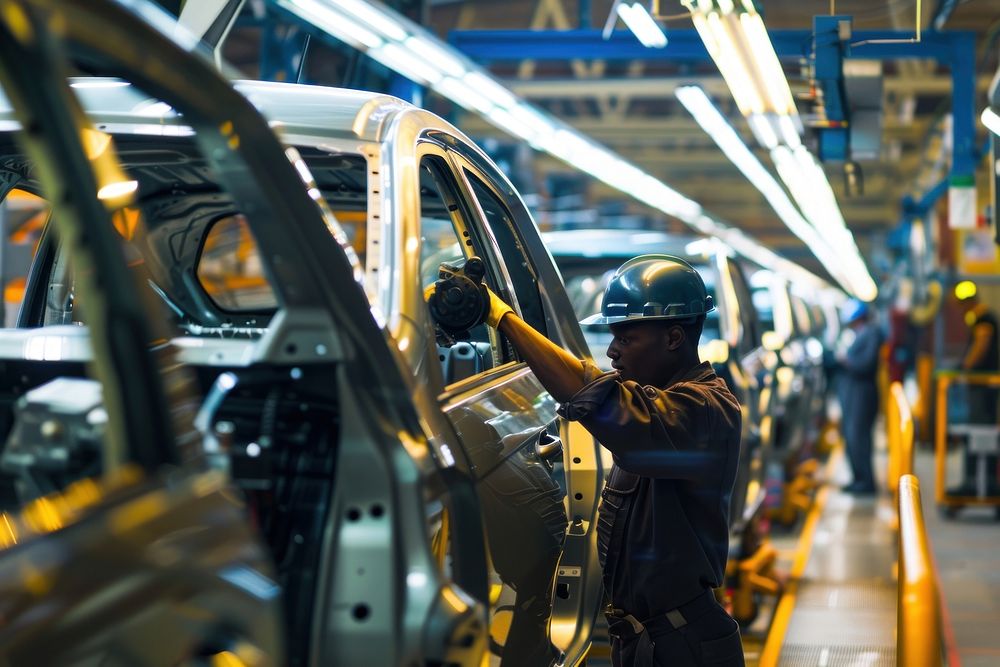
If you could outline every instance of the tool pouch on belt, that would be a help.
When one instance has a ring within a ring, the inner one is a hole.
[[[620,664],[632,667],[656,667],[654,652],[655,647],[647,628],[631,615],[621,615],[620,609],[613,612],[605,611],[609,627],[609,634],[619,640]]]
[[[602,502],[599,510],[598,525],[598,549],[600,561],[605,573],[606,585],[610,592],[611,581],[624,538],[631,506],[640,481],[640,476],[626,471],[615,465],[612,469],[602,494]],[[612,561],[608,562],[609,550],[611,551]]]

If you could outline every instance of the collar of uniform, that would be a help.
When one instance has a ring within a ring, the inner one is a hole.
[[[682,382],[699,382],[712,379],[716,376],[710,363],[704,360],[698,364],[683,372],[676,375],[667,383],[662,387],[665,389]]]

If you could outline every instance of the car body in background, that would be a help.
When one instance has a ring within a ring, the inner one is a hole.
[[[89,137],[109,151],[104,175],[127,196],[108,208],[132,277],[160,315],[164,335],[146,339],[158,350],[170,350],[189,371],[199,406],[192,447],[239,486],[284,590],[286,652],[276,663],[411,664],[414,659],[480,665],[488,642],[507,664],[525,664],[556,646],[573,665],[584,657],[602,600],[595,527],[603,473],[596,443],[584,430],[556,419],[554,402],[503,338],[482,326],[465,341],[445,340],[435,330],[422,295],[442,259],[460,262],[475,254],[487,262],[487,282],[530,323],[580,356],[587,351],[555,268],[518,194],[490,160],[463,135],[434,115],[385,95],[304,86],[224,81],[208,66],[109,1],[85,7],[66,2],[52,9],[73,26],[66,39],[86,44],[91,71],[127,72],[130,79],[95,78],[52,81],[59,71],[39,57],[34,75],[65,98],[79,98]],[[5,331],[8,369],[28,391],[51,378],[79,378],[92,357],[89,326],[102,305],[52,225],[43,232],[30,272],[17,330]],[[41,195],[40,164],[14,141],[19,120],[5,103],[0,141],[6,183]],[[153,55],[117,54],[96,36],[121,34],[143,35]],[[148,69],[158,62],[181,74],[162,80]],[[276,636],[262,651],[271,654],[282,641]]]

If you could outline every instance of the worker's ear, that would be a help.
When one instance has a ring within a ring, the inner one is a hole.
[[[671,351],[674,351],[680,348],[686,341],[686,334],[684,328],[679,325],[673,325],[668,327],[664,335],[665,339],[666,348]]]

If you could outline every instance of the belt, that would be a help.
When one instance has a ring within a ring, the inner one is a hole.
[[[636,635],[643,634],[649,625],[655,627],[665,621],[675,630],[687,625],[689,620],[693,620],[713,608],[718,604],[712,589],[706,589],[703,593],[686,603],[664,613],[655,615],[643,622],[640,621],[631,614],[624,610],[616,608],[609,604],[605,610],[606,615],[610,618],[621,619],[629,623]]]

